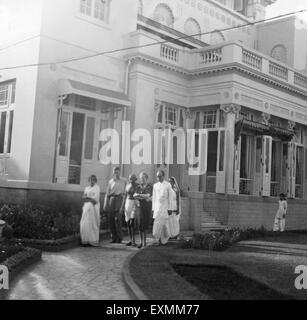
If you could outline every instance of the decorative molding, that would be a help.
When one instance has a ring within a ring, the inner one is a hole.
[[[224,105],[220,105],[222,106],[220,107],[223,112],[227,114],[232,114],[230,113],[237,115],[238,115],[241,110],[241,106],[236,104],[222,104]]]
[[[288,130],[289,130],[293,131],[296,125],[297,124],[293,121],[289,120],[288,123]]]
[[[270,123],[271,115],[267,113],[262,113],[262,123],[268,126]]]
[[[235,63],[225,64],[221,66],[206,67],[197,71],[190,71],[184,68],[179,67],[165,62],[160,61],[160,60],[147,55],[138,53],[139,54],[132,56],[128,58],[135,62],[139,61],[158,67],[180,74],[188,79],[195,78],[206,75],[214,75],[218,73],[234,72],[238,72],[252,77],[256,79],[275,86],[279,88],[284,89],[292,93],[296,94],[305,98],[307,97],[307,90],[302,89],[290,84],[274,78],[270,76],[244,66],[239,63],[233,62]]]

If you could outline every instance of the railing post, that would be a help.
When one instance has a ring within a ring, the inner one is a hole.
[[[288,83],[293,85],[295,84],[294,81],[294,75],[295,75],[294,71],[289,69],[288,72]]]

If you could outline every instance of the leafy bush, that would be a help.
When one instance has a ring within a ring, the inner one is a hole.
[[[14,255],[24,250],[23,246],[19,244],[8,244],[0,243],[0,263],[4,262],[5,260]]]
[[[54,240],[79,233],[79,227],[81,212],[77,213],[69,208],[52,209],[47,207],[22,205],[0,205],[0,219],[4,220],[8,224],[13,228],[15,238],[24,238],[42,240]]]
[[[273,233],[265,230],[265,228],[255,229],[250,228],[245,230],[235,229],[228,229],[224,231],[220,232],[213,232],[201,234],[201,233],[194,234],[191,239],[185,239],[183,236],[180,240],[180,247],[185,248],[191,248],[205,250],[221,251],[226,249],[238,242],[253,239],[270,235],[276,235]]]

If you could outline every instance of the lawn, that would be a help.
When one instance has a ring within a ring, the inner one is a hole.
[[[176,300],[186,300],[193,299],[200,300],[211,299],[215,300],[224,299],[228,300],[259,299],[281,300],[286,299],[302,299],[307,300],[307,292],[295,290],[294,284],[296,276],[293,272],[298,265],[307,265],[307,233],[286,233],[284,234],[271,236],[249,241],[240,242],[224,252],[218,252],[190,249],[182,249],[175,243],[171,243],[165,247],[150,247],[138,253],[131,261],[130,269],[131,275],[136,283],[149,299]]]

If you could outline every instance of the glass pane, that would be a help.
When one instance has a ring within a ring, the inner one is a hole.
[[[9,129],[8,136],[8,140],[7,153],[10,153],[11,151],[11,145],[12,135],[13,121],[14,115],[14,111],[10,111]]]
[[[6,116],[7,116],[6,112],[2,112],[1,115],[0,133],[0,153],[3,154],[4,152],[5,137],[6,123]]]
[[[218,141],[218,132],[209,132],[208,137],[208,158],[207,160],[208,166],[207,170],[208,172],[207,176],[216,176],[217,164]]]
[[[68,156],[68,146],[69,140],[68,142],[69,137],[70,119],[70,114],[66,112],[63,112],[61,121],[60,130],[60,141],[59,156],[63,156],[64,157]]]
[[[106,0],[96,0],[95,2],[95,6],[94,17],[97,19],[104,21],[105,19],[105,14]]]
[[[7,105],[8,103],[8,85],[0,85],[0,106]]]
[[[220,147],[219,164],[219,171],[224,171],[224,166],[225,150],[225,131],[221,131],[220,134]]]
[[[94,159],[93,158],[93,147],[94,141],[95,123],[95,118],[87,118],[86,136],[85,147],[85,159],[90,160]]]
[[[14,82],[12,83],[11,92],[11,104],[14,104],[15,102],[15,98],[16,86],[16,82]]]

